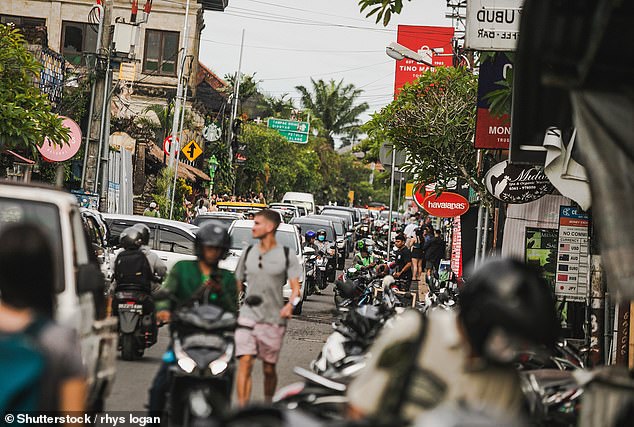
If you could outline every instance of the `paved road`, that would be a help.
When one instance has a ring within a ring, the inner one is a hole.
[[[278,388],[295,382],[299,379],[292,372],[295,365],[308,368],[310,361],[316,357],[327,337],[331,333],[334,309],[332,285],[322,295],[310,297],[309,301],[305,302],[302,315],[290,320],[278,368]],[[169,342],[167,328],[161,328],[159,339],[156,345],[146,351],[145,356],[140,361],[128,362],[118,359],[117,366],[117,376],[111,393],[106,402],[106,410],[115,411],[144,411],[147,400],[147,392],[160,363],[161,357]],[[260,362],[254,371],[253,396],[254,401],[263,400],[263,378]]]

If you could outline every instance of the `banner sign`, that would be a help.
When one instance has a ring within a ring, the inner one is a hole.
[[[560,298],[564,298],[568,301],[585,301],[588,295],[589,273],[589,234],[590,216],[574,206],[560,206],[559,231],[555,294]]]
[[[512,70],[513,66],[505,54],[496,54],[494,60],[485,60],[480,66],[478,81],[475,145],[476,149],[509,149],[510,143],[510,117],[508,114],[498,117],[491,114],[489,110],[490,104],[486,97],[489,93],[503,88],[496,83],[505,80],[507,73]]]
[[[515,51],[518,38],[522,5],[525,0],[470,0],[467,2],[466,17],[465,48],[474,50],[493,51]]]
[[[434,66],[453,66],[453,43],[454,27],[419,26],[399,25],[397,33],[397,43],[416,52],[422,52],[431,49],[444,56],[441,56],[432,54],[432,59]],[[425,72],[431,67],[409,59],[396,60],[395,77],[395,85],[394,89],[395,97],[399,92],[405,83],[413,82]]]
[[[440,218],[458,217],[468,211],[469,207],[469,203],[466,198],[458,194],[450,192],[443,192],[438,196],[434,193],[433,193],[424,198],[422,205],[422,208],[431,215]]]
[[[493,166],[487,173],[485,177],[485,184],[489,192],[497,199],[510,204],[521,204],[537,200],[545,195],[553,192],[554,188],[546,176],[542,167],[538,166],[511,164],[506,160]]]
[[[453,221],[452,241],[451,256],[451,270],[455,273],[457,277],[462,277],[463,272],[462,257],[462,247],[461,224],[461,220],[459,216],[456,216]]]
[[[542,270],[544,279],[554,288],[556,272],[558,237],[558,229],[550,229],[526,227],[525,232],[525,264],[537,266]]]

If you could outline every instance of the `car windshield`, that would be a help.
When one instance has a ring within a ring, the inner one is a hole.
[[[257,243],[257,240],[253,238],[251,228],[243,227],[234,227],[230,232],[232,239],[232,249],[237,250],[242,250],[249,246]],[[278,230],[276,233],[276,239],[278,244],[289,248],[299,255],[299,249],[295,233],[291,231]]]
[[[335,229],[335,233],[340,236],[345,234],[343,222],[334,220],[332,221]]]
[[[292,223],[299,227],[301,231],[301,234],[304,234],[310,230],[316,232],[321,229],[325,229],[327,234],[326,239],[329,241],[336,241],[334,229],[330,226],[318,223],[307,221],[293,221]]]

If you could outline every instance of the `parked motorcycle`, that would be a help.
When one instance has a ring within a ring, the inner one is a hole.
[[[360,271],[353,267],[351,267],[339,277],[335,284],[334,291],[334,299],[335,305],[338,311],[345,311],[355,307],[373,303],[374,291],[373,286],[380,286],[380,278],[373,275],[372,271],[368,269]]]

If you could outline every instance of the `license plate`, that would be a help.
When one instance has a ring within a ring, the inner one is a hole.
[[[320,266],[319,269],[321,271],[325,271],[326,269],[326,267],[324,266]]]
[[[143,307],[141,304],[133,304],[119,303],[118,306],[119,310],[124,310],[128,311],[141,312]]]

